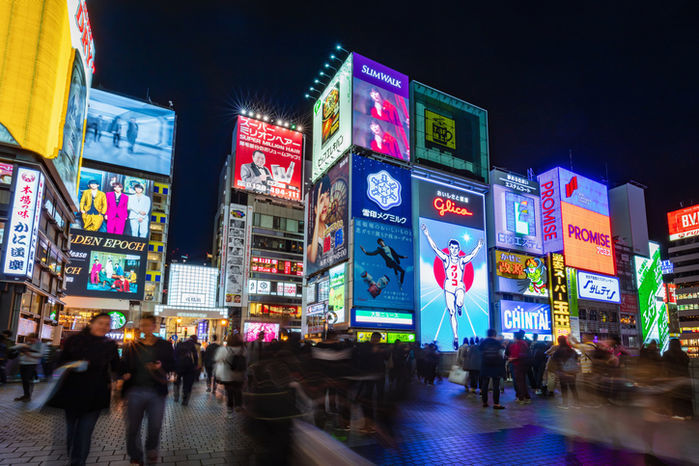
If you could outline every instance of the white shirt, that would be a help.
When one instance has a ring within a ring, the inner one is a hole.
[[[151,206],[151,200],[146,196],[142,194],[140,195],[133,195],[129,196],[129,205],[128,203],[129,217],[131,219],[146,219]],[[140,212],[146,212],[146,215],[141,215]]]

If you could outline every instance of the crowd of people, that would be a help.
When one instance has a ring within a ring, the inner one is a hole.
[[[45,403],[65,411],[67,445],[71,464],[84,464],[89,452],[92,434],[101,412],[110,406],[113,395],[126,401],[126,445],[131,464],[150,464],[158,462],[160,435],[171,384],[173,401],[187,407],[195,382],[205,382],[207,395],[226,396],[227,417],[243,416],[247,430],[264,452],[259,463],[286,464],[291,456],[293,419],[302,418],[343,440],[354,426],[361,435],[375,435],[384,445],[395,445],[398,410],[418,381],[432,387],[445,373],[437,345],[400,342],[381,343],[382,334],[374,331],[369,342],[359,343],[330,329],[321,342],[302,341],[299,333],[285,333],[281,339],[266,343],[263,331],[255,341],[245,343],[240,332],[232,331],[222,343],[214,336],[202,345],[194,335],[181,341],[165,340],[154,334],[156,323],[154,317],[143,317],[138,328],[140,338],[124,343],[120,357],[117,343],[108,338],[110,315],[98,313],[83,332],[67,338],[57,359],[59,368]],[[484,408],[505,409],[499,397],[511,379],[517,404],[528,404],[535,395],[558,398],[561,409],[606,403],[624,403],[638,396],[657,396],[657,408],[683,420],[692,415],[689,388],[689,359],[676,340],[671,340],[669,350],[661,355],[655,342],[644,347],[639,357],[632,357],[615,341],[580,343],[572,337],[559,336],[556,342],[525,339],[524,332],[516,332],[512,341],[505,340],[491,328],[483,338],[465,339],[457,351],[455,368],[465,377],[454,382],[463,384],[469,396],[480,396]],[[23,394],[16,401],[29,401],[38,364],[44,351],[36,337],[29,336],[23,344],[13,345],[5,332],[0,342],[0,374],[5,381],[4,364],[9,358],[19,358]],[[147,418],[145,445],[141,441],[141,428]],[[362,417],[352,423],[353,406]]]

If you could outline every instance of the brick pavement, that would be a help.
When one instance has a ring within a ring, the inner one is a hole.
[[[372,436],[364,436],[355,431],[350,433],[347,444],[364,457],[379,464],[644,464],[643,452],[652,437],[655,451],[668,464],[686,464],[699,457],[699,448],[696,444],[697,423],[648,418],[641,410],[603,407],[592,410],[559,410],[554,407],[555,401],[537,399],[530,405],[522,406],[512,403],[512,391],[509,387],[503,399],[508,408],[503,411],[482,408],[479,398],[465,395],[462,388],[445,382],[434,387],[415,385],[414,399],[401,409],[397,429],[399,433],[397,448],[385,448]],[[203,384],[197,383],[188,408],[168,400],[161,444],[161,463],[175,465],[250,464],[255,445],[245,433],[241,415],[226,420],[223,395],[212,397],[205,394]],[[0,465],[38,464],[46,465],[65,464],[64,428],[60,413],[28,412],[26,405],[12,401],[20,389],[17,384],[0,387],[0,409],[3,427],[0,437]],[[129,464],[125,455],[123,407],[116,401],[109,414],[101,417],[95,430],[89,463],[114,465]],[[566,441],[566,434],[574,430],[579,435],[575,441]],[[616,448],[583,439],[607,441],[616,444]],[[355,408],[353,426],[358,427],[360,412]],[[615,441],[608,437],[610,431],[619,436]],[[658,427],[648,437],[649,425]],[[39,384],[36,391],[42,390],[45,385]]]

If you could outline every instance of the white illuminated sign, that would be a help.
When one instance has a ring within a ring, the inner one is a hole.
[[[580,271],[578,271],[577,283],[578,297],[582,299],[586,299],[612,303],[620,303],[620,296],[619,279],[615,277],[601,275]]]
[[[216,295],[218,283],[218,269],[215,268],[174,263],[170,265],[170,271],[168,295],[168,306],[197,306],[205,308],[212,308],[216,306]]]
[[[13,198],[9,226],[6,236],[3,272],[7,275],[32,277],[38,230],[44,185],[44,175],[38,170],[21,167],[17,169],[15,190]]]

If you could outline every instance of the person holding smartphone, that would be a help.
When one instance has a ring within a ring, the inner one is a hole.
[[[127,420],[126,437],[127,451],[131,464],[143,465],[144,458],[140,432],[144,416],[148,416],[148,427],[145,445],[147,465],[158,462],[159,455],[158,451],[168,389],[167,373],[174,371],[174,352],[171,344],[153,334],[156,325],[155,316],[145,316],[140,322],[141,338],[126,345],[123,351],[121,377],[124,381],[123,390],[127,405],[126,416]]]

